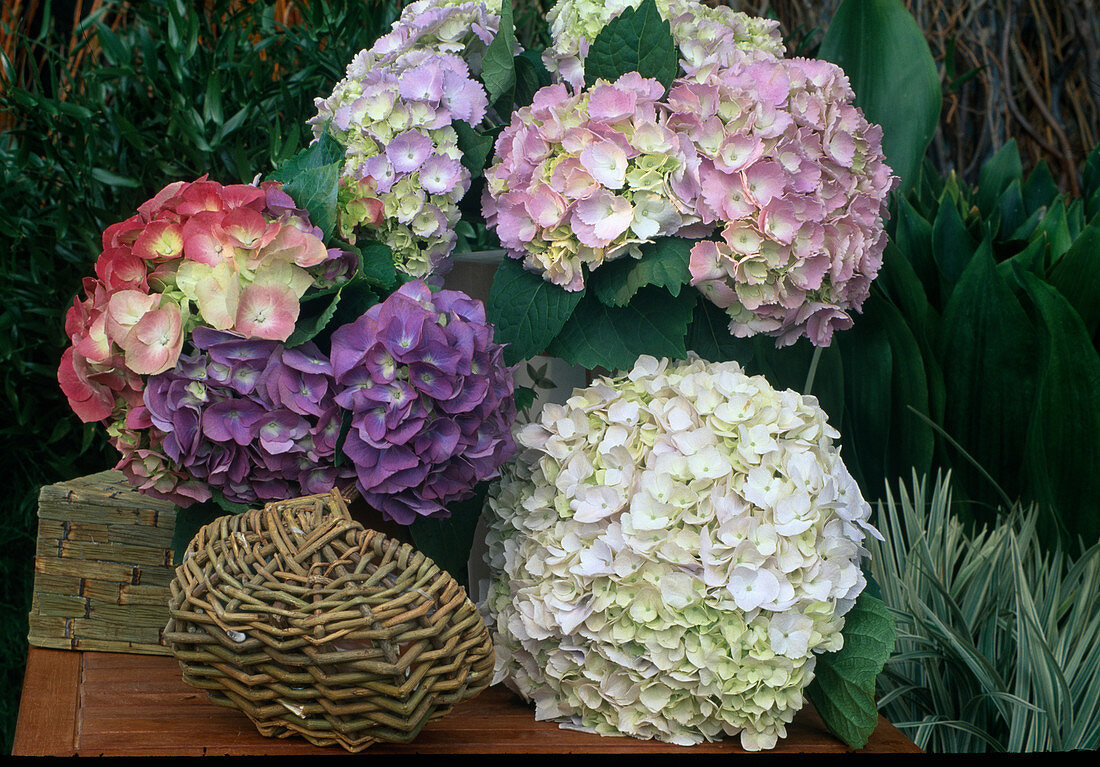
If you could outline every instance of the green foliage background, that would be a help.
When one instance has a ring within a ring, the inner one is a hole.
[[[32,60],[44,57],[44,67],[0,93],[0,109],[16,113],[15,128],[0,135],[0,406],[0,482],[5,489],[0,506],[0,744],[9,752],[25,655],[38,486],[109,468],[117,459],[97,428],[81,424],[69,410],[56,384],[56,368],[65,343],[62,318],[99,251],[99,234],[106,225],[131,215],[138,205],[170,181],[194,179],[205,173],[224,183],[250,182],[256,174],[269,171],[308,141],[304,121],[313,114],[313,98],[330,92],[352,56],[388,29],[400,4],[381,0],[316,0],[296,5],[304,23],[288,29],[275,22],[273,2],[197,4],[178,0],[132,3],[122,24],[112,32],[107,23],[118,8],[109,3],[101,13],[84,20],[76,36],[82,47],[95,42],[103,49],[70,77],[70,63],[81,49],[67,51],[68,33],[47,10],[23,42]]]

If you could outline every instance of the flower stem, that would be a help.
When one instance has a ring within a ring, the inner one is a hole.
[[[810,366],[807,375],[806,382],[803,389],[803,394],[808,395],[811,393],[823,347],[815,346]]]

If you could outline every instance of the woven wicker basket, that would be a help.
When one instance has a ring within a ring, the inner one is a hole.
[[[264,509],[221,518],[203,528],[192,541],[171,585],[170,619],[163,638],[181,664],[185,682],[206,691],[214,702],[242,710],[265,736],[301,736],[317,745],[338,744],[355,753],[376,741],[409,742],[425,724],[488,687],[493,671],[493,647],[484,623],[462,587],[421,552],[352,521],[339,491],[269,504]]]

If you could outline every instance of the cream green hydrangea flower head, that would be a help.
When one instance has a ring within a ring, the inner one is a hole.
[[[564,406],[550,405],[517,435],[520,452],[491,489],[487,503],[489,590],[483,603],[496,648],[496,678],[535,703],[537,720],[557,720],[565,727],[606,734],[653,738],[684,745],[738,734],[748,750],[771,749],[804,702],[804,690],[814,676],[815,654],[841,648],[844,616],[866,584],[860,569],[865,535],[880,536],[868,522],[870,510],[832,443],[838,435],[813,397],[773,389],[763,377],[747,377],[736,363],[674,362],[642,356],[629,373],[577,390]]]
[[[777,21],[747,15],[724,6],[712,8],[694,0],[655,0],[662,17],[670,22],[673,37],[680,51],[681,74],[702,81],[718,67],[729,66],[735,57],[748,56],[778,57],[783,55],[784,49]],[[549,71],[578,91],[584,86],[583,66],[589,47],[606,24],[627,8],[637,8],[643,0],[560,0],[548,14],[552,43],[543,54],[543,61]]]

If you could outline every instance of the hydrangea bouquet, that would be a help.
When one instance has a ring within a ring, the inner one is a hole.
[[[760,334],[781,347],[805,338],[820,351],[854,321],[882,261],[884,202],[895,180],[882,158],[881,131],[862,116],[843,72],[827,62],[785,57],[775,23],[688,0],[560,0],[548,17],[552,46],[528,51],[516,41],[511,0],[419,0],[405,7],[389,33],[355,57],[329,95],[317,98],[312,143],[260,183],[175,182],[103,234],[103,250],[65,322],[71,342],[58,370],[61,387],[81,420],[105,423],[125,474],[142,490],[185,506],[209,500],[229,508],[351,485],[389,521],[411,527],[414,543],[461,579],[485,492],[489,492],[491,591],[485,604],[498,641],[498,676],[536,702],[537,715],[584,729],[685,743],[739,733],[745,748],[771,748],[809,694],[831,728],[855,746],[874,724],[874,680],[892,628],[880,604],[861,593],[869,510],[832,444],[836,436],[813,397],[777,390],[722,359],[737,357],[739,340]],[[518,457],[511,424],[533,393],[516,391],[509,365],[544,351],[585,367],[632,372],[602,379],[520,431]],[[441,285],[457,253],[503,247],[487,306]],[[842,657],[852,631],[862,636],[856,656]]]
[[[515,415],[512,378],[480,303],[457,291],[433,291],[421,280],[403,282],[381,252],[325,247],[325,233],[287,192],[309,182],[309,172],[275,174],[290,180],[226,186],[205,179],[170,184],[130,218],[107,229],[95,277],[85,280],[85,299],[76,299],[65,324],[72,343],[62,358],[58,379],[75,413],[86,422],[102,421],[122,457],[118,466],[139,489],[185,507],[213,499],[231,507],[354,485],[383,516],[406,526],[423,517],[446,517],[449,504],[471,497],[475,485],[492,477],[514,450],[510,427]],[[303,167],[314,165],[308,154],[297,161]]]
[[[561,0],[549,14],[552,43],[542,57],[559,81],[534,93],[531,105],[517,109],[497,139],[482,196],[483,214],[509,255],[498,274],[501,287],[489,309],[518,353],[550,352],[587,367],[626,368],[643,352],[681,356],[692,347],[710,357],[730,340],[765,334],[784,347],[804,337],[817,348],[830,345],[834,331],[850,327],[883,260],[885,200],[895,181],[883,158],[880,127],[869,124],[857,107],[845,74],[830,62],[784,57],[776,23],[688,0]]]

